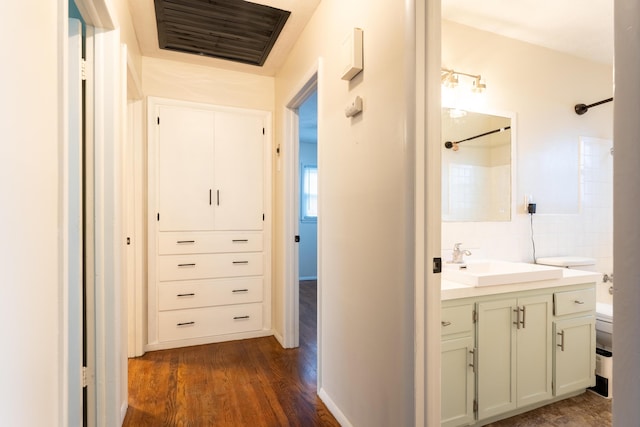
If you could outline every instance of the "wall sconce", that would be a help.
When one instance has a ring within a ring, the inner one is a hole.
[[[473,79],[473,83],[472,90],[475,92],[483,92],[486,88],[486,84],[482,80],[481,75],[475,75],[462,72],[456,71],[452,69],[441,68],[441,82],[443,86],[450,88],[454,88],[458,86],[459,82],[459,76],[463,76],[468,77]]]
[[[456,71],[452,69],[442,68],[441,71],[442,96],[442,107],[449,109],[449,114],[452,118],[466,116],[466,110],[477,110],[481,108],[484,103],[483,97],[477,96],[486,90],[486,84],[482,79],[481,75],[477,75]],[[461,76],[465,78],[461,82]]]

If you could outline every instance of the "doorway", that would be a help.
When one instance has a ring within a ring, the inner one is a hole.
[[[283,295],[284,311],[284,328],[281,343],[286,349],[300,346],[300,287],[301,279],[311,280],[311,284],[317,284],[316,300],[318,305],[317,313],[321,313],[320,309],[321,279],[318,274],[320,262],[318,257],[319,201],[317,188],[318,178],[318,137],[317,133],[318,75],[317,67],[304,81],[300,88],[287,104],[286,117],[286,130],[284,151],[277,150],[278,156],[285,153],[284,178],[286,188],[285,197],[285,239],[286,243],[284,264],[285,284]],[[321,346],[320,337],[321,322],[318,314],[316,330],[318,354]],[[321,360],[318,360],[318,373],[320,373]],[[282,166],[278,157],[278,169]],[[318,388],[320,381],[320,375],[318,375]]]

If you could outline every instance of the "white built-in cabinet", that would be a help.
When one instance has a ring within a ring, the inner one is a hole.
[[[441,347],[441,397],[442,426],[480,426],[583,391],[595,383],[595,282],[577,285],[446,300],[442,304]]]
[[[149,173],[148,196],[149,276],[148,299],[148,350],[167,348],[267,335],[271,334],[270,285],[270,113],[158,98],[148,98],[148,165]]]

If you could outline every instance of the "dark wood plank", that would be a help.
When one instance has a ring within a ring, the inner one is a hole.
[[[283,349],[273,337],[262,338],[151,352],[141,357],[129,360],[129,406],[123,426],[214,426],[219,427],[262,426],[266,427],[283,426],[340,426],[316,394],[317,369],[317,334],[316,281],[305,281],[300,283],[300,347],[296,349]]]

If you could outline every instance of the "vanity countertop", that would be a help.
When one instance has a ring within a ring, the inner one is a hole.
[[[602,279],[601,273],[570,269],[563,269],[563,277],[558,279],[536,281],[513,284],[477,287],[467,285],[447,280],[441,280],[441,300],[448,300],[497,294],[538,289],[550,288],[590,283],[596,283]]]

